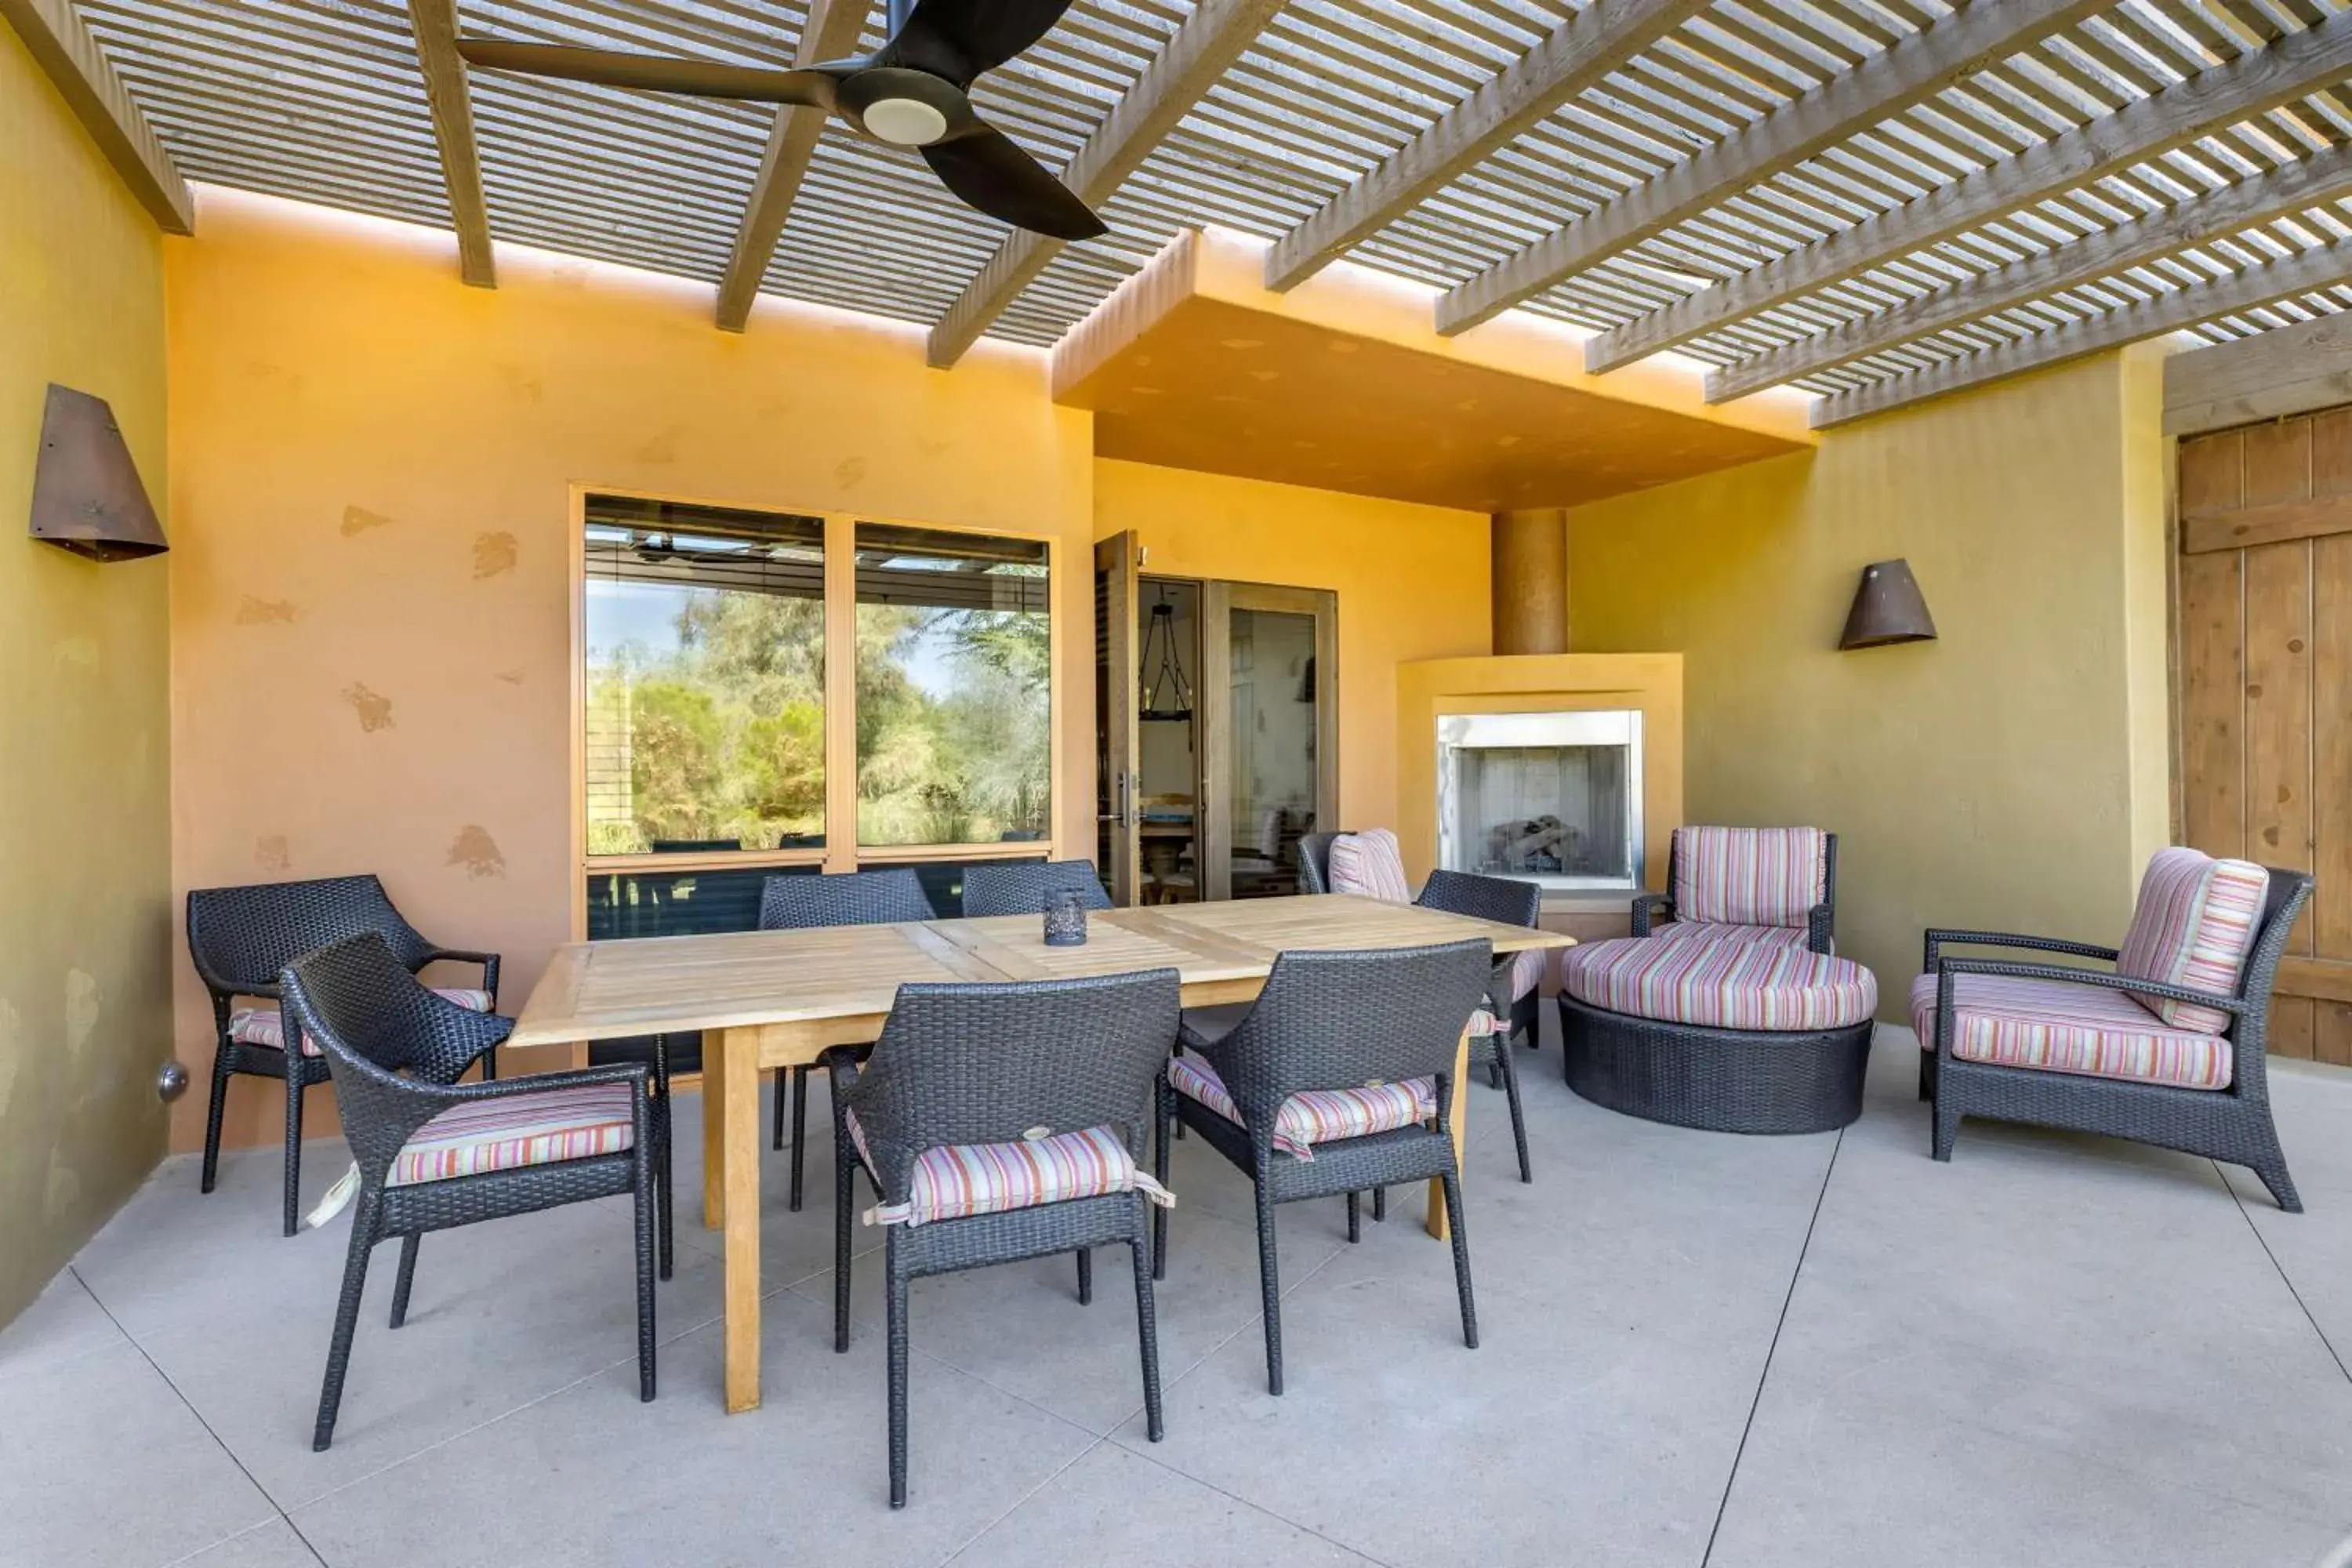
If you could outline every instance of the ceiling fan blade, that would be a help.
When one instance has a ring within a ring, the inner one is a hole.
[[[709,61],[659,58],[593,48],[461,37],[456,45],[461,57],[475,67],[627,88],[734,100],[831,108],[836,74],[824,69],[779,70]]]
[[[920,148],[923,157],[948,189],[971,207],[1018,227],[1063,240],[1085,240],[1108,233],[1107,226],[1075,194],[1003,133],[976,121],[971,131]]]
[[[885,49],[896,61],[932,71],[961,85],[1022,53],[1044,37],[1068,9],[1073,0],[918,0],[913,11]]]

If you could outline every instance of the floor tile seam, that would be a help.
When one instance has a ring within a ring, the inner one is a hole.
[[[68,1266],[76,1284],[105,1315],[130,1345],[235,1467],[279,1521],[286,1522],[309,1550],[309,1542],[293,1525],[286,1510],[260,1481],[188,1396],[138,1341],[129,1333],[78,1272]],[[267,1518],[213,1541],[199,1550],[208,1550],[272,1522]]]
[[[1206,1478],[1192,1473],[1146,1448],[1129,1444],[1118,1444],[1121,1451],[1271,1519],[1305,1532],[1376,1568],[1394,1568],[1387,1560],[1372,1556],[1360,1548],[1332,1536],[1307,1521],[1287,1515],[1276,1507],[1237,1493]]]
[[[2222,1177],[2224,1186],[2236,1203],[2241,1215],[2275,1272],[2316,1336],[2347,1382],[2352,1382],[2352,1370],[2309,1308],[2299,1289],[2257,1224],[2234,1184],[2230,1183],[2216,1163],[2216,1173]]]
[[[1845,1133],[1841,1129],[1830,1151],[1807,1229],[1793,1263],[1778,1321],[1759,1373],[1758,1380],[1702,1555],[1698,1568],[1709,1568],[1736,1481],[1769,1376],[1780,1339],[1785,1328],[1826,1197],[1832,1184]]]
[[[281,1513],[277,1519],[263,1521],[163,1564],[162,1568],[180,1568],[212,1552],[268,1529],[274,1523],[285,1523],[321,1568],[326,1568],[324,1557],[292,1521]]]

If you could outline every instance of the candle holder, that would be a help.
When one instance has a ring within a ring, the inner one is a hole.
[[[1044,900],[1044,941],[1046,945],[1063,947],[1083,945],[1087,942],[1087,912],[1082,895],[1075,889],[1057,889],[1045,893]]]

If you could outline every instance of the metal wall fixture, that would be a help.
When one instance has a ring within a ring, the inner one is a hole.
[[[163,552],[169,546],[109,404],[96,396],[53,384],[48,385],[28,524],[30,536],[100,563],[137,559]]]
[[[1938,636],[1917,583],[1906,560],[1899,558],[1870,564],[1864,568],[1838,646],[1842,651],[1933,639]]]
[[[1143,673],[1141,720],[1158,721],[1186,721],[1193,718],[1194,703],[1192,689],[1181,664],[1174,625],[1175,610],[1165,586],[1159,587],[1159,598],[1152,605],[1138,662]]]

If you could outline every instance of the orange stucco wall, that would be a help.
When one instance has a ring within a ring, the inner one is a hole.
[[[506,953],[508,1002],[520,1005],[551,946],[571,937],[570,487],[576,482],[781,509],[870,509],[873,516],[1058,534],[1072,547],[1055,594],[1060,622],[1088,635],[1062,639],[1060,676],[1076,691],[1092,678],[1087,551],[1092,531],[1090,416],[1047,402],[1040,355],[983,349],[950,374],[925,368],[919,334],[836,313],[763,306],[741,337],[713,329],[709,289],[502,249],[496,291],[458,287],[446,240],[423,232],[207,191],[197,238],[166,246],[173,446],[174,888],[376,870],[405,913],[438,940]],[[200,1085],[209,1065],[209,1008],[181,950],[175,973],[176,1040]],[[232,1140],[264,1142],[281,1135],[282,1095],[251,1079],[231,1093]],[[1065,702],[1065,758],[1090,756],[1091,702]],[[1066,841],[1086,843],[1092,792],[1063,791]],[[177,1107],[175,1144],[201,1142],[201,1090]],[[325,1095],[313,1091],[317,1127],[331,1128]]]
[[[374,870],[417,924],[444,941],[506,953],[509,1008],[525,998],[551,947],[572,935],[570,491],[578,483],[740,504],[1048,533],[1066,546],[1055,598],[1062,701],[1060,835],[1076,854],[1093,839],[1092,625],[1087,543],[1121,528],[1140,532],[1156,571],[1335,588],[1340,593],[1341,811],[1366,823],[1394,818],[1395,664],[1487,648],[1486,526],[1475,514],[1092,458],[1090,416],[1049,403],[1042,354],[986,345],[950,374],[924,367],[920,334],[863,318],[764,303],[740,338],[712,329],[709,289],[502,247],[495,292],[459,287],[447,240],[422,230],[206,191],[199,237],[165,247],[172,399],[174,888]],[[209,1066],[209,1009],[181,950],[175,956],[176,1042],[200,1084]],[[229,1140],[268,1143],[281,1136],[282,1095],[251,1079],[231,1093]],[[201,1094],[177,1108],[175,1145],[201,1142]],[[312,1091],[310,1130],[333,1127],[326,1093]]]

